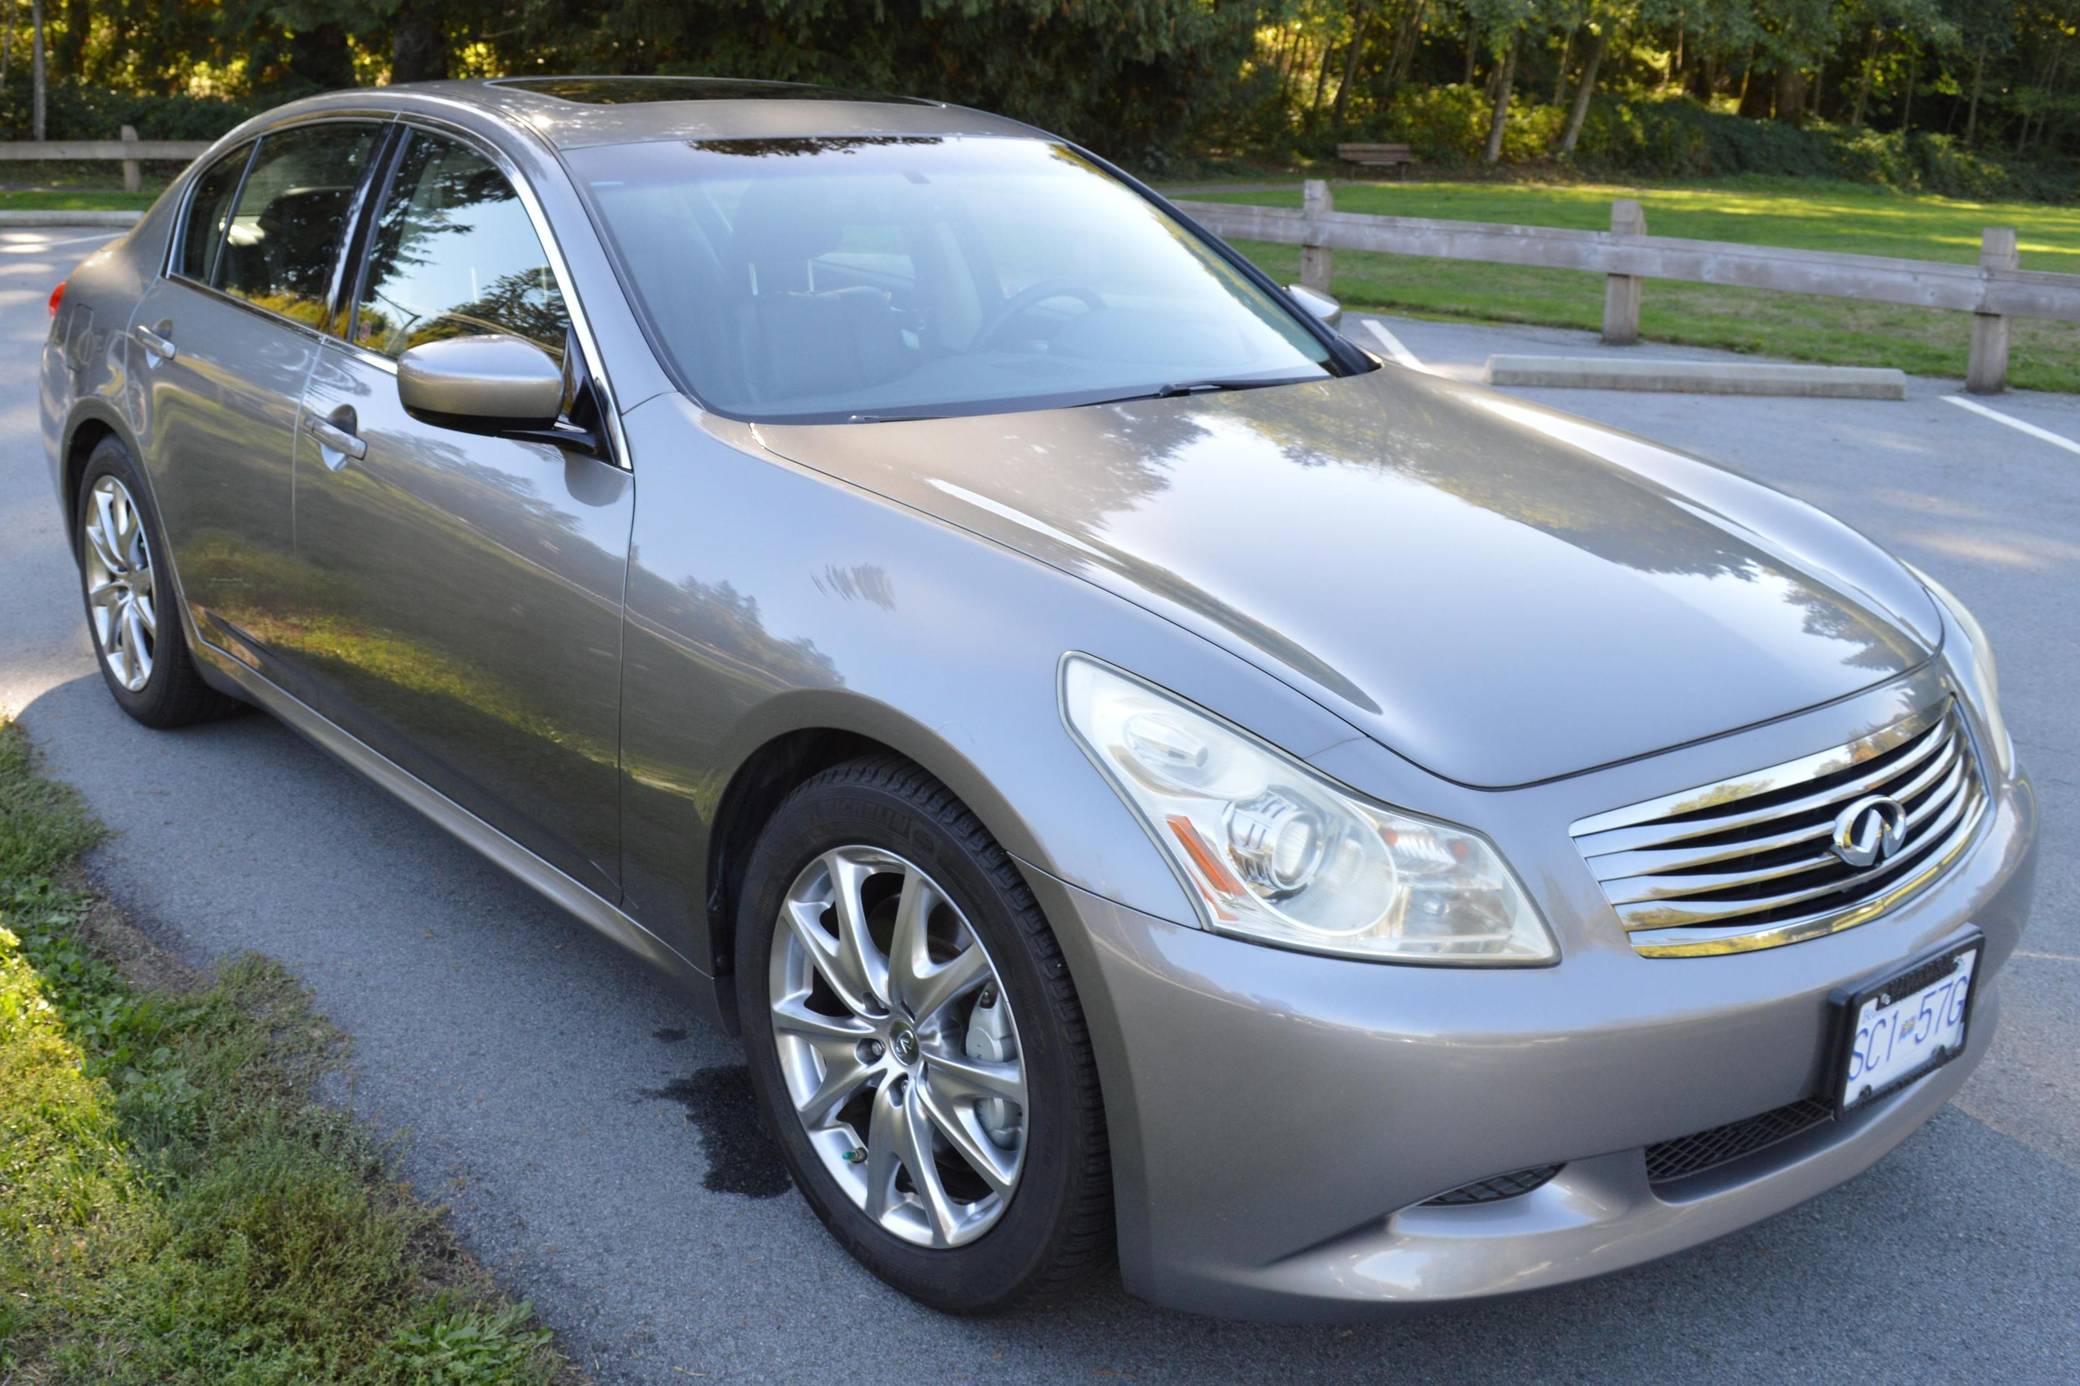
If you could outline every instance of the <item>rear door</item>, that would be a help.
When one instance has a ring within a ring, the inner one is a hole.
[[[408,416],[397,398],[397,357],[419,343],[480,332],[516,335],[563,361],[570,327],[563,286],[511,178],[489,152],[445,134],[412,128],[392,158],[359,267],[347,337],[326,342],[309,382],[295,456],[298,564],[318,579],[296,593],[295,623],[308,636],[299,653],[326,717],[596,893],[615,898],[619,873],[619,704],[622,598],[633,502],[633,479],[614,462],[540,442],[496,438],[436,426]]]
[[[368,121],[328,121],[277,130],[224,156],[198,177],[166,272],[142,295],[133,318],[127,350],[141,450],[188,604],[203,638],[299,693],[281,659],[283,594],[298,581],[293,555],[291,446],[298,408],[317,355],[343,259],[345,233],[387,127]]]

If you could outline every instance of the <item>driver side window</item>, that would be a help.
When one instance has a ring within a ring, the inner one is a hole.
[[[561,362],[570,317],[528,213],[505,175],[485,157],[454,140],[414,130],[401,157],[377,218],[352,330],[354,343],[392,358],[423,342],[474,334],[513,334],[538,346]]]

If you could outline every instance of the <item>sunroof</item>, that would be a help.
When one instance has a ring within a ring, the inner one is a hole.
[[[535,92],[574,103],[609,105],[696,101],[777,99],[936,105],[920,99],[785,82],[722,78],[609,76],[605,77],[532,77],[500,79],[492,83]]]

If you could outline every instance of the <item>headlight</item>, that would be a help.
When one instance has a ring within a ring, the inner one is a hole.
[[[1464,830],[1362,802],[1302,764],[1166,694],[1082,656],[1064,660],[1062,691],[1065,719],[1088,754],[1140,817],[1193,892],[1207,925],[1216,931],[1295,949],[1382,961],[1516,965],[1552,962],[1558,949],[1524,893],[1487,840]]]
[[[1963,652],[1945,651],[1946,660],[1954,676],[1962,683],[1984,726],[1991,753],[2003,780],[2013,774],[2016,760],[2014,747],[1998,705],[1997,671],[1993,651],[1986,634],[1968,608],[1944,586],[1918,568],[1907,563],[1908,570],[1925,586],[1961,633],[1968,648]]]

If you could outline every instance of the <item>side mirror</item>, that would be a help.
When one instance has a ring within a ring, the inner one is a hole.
[[[1342,310],[1340,303],[1334,298],[1299,284],[1287,285],[1288,292],[1301,307],[1327,327],[1336,328],[1340,325]]]
[[[407,350],[398,361],[397,384],[400,401],[407,412],[423,421],[464,431],[484,433],[554,429],[562,409],[565,392],[564,372],[544,350],[517,337],[500,335],[470,335],[427,342]]]

